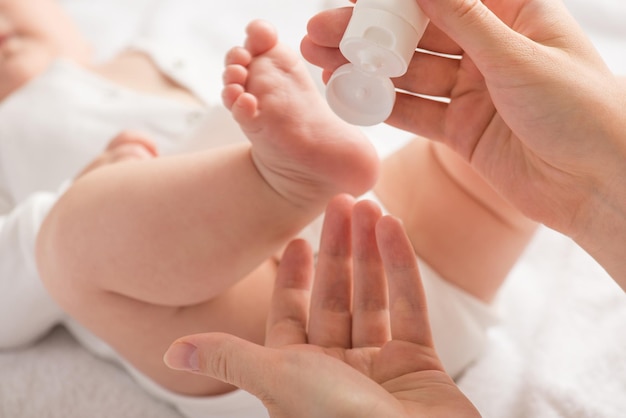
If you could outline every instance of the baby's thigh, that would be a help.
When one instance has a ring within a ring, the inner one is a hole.
[[[63,298],[66,311],[78,322],[108,344],[129,364],[165,388],[178,393],[194,395],[212,395],[224,393],[234,388],[208,378],[171,370],[165,366],[162,359],[165,351],[174,340],[184,335],[207,332],[226,332],[262,344],[264,339],[265,323],[276,270],[275,262],[267,261],[238,283],[216,298],[191,306],[165,306],[151,304],[114,293],[92,288],[72,289],[72,294]]]

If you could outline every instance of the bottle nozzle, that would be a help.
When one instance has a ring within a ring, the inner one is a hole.
[[[379,73],[384,67],[384,59],[380,55],[375,53],[372,49],[365,49],[358,52],[357,55],[357,62],[353,64],[358,68],[366,72],[371,73]]]

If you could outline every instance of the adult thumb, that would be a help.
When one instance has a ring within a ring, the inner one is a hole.
[[[478,66],[501,62],[508,57],[513,58],[523,43],[523,37],[511,29],[480,0],[416,0],[423,11],[430,19],[432,23],[459,45],[475,62]]]
[[[164,356],[164,361],[167,366],[175,370],[188,371],[207,376],[238,387],[251,393],[262,400],[271,389],[267,387],[269,382],[262,377],[267,375],[269,365],[275,364],[272,350],[228,334],[218,333],[207,333],[187,336],[176,340],[169,348]]]

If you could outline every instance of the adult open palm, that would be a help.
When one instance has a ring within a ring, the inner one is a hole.
[[[366,201],[356,203],[346,195],[332,201],[327,211],[317,266],[314,273],[312,251],[304,241],[296,240],[288,246],[280,265],[268,325],[266,347],[261,347],[226,334],[208,334],[185,337],[174,344],[191,344],[197,348],[198,358],[196,371],[223,380],[247,390],[262,400],[272,417],[416,417],[479,416],[473,406],[444,371],[433,346],[426,310],[426,304],[414,253],[399,221],[391,217],[382,217],[376,204]]]

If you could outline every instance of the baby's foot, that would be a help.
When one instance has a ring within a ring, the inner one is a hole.
[[[227,56],[224,78],[223,101],[252,143],[252,157],[259,171],[272,188],[296,205],[309,205],[314,202],[324,203],[333,195],[343,192],[359,195],[370,189],[377,179],[379,162],[374,147],[357,127],[346,124],[331,111],[312,79],[304,63],[296,53],[278,41],[275,30],[267,22],[255,21],[248,26],[245,47],[234,48]]]

